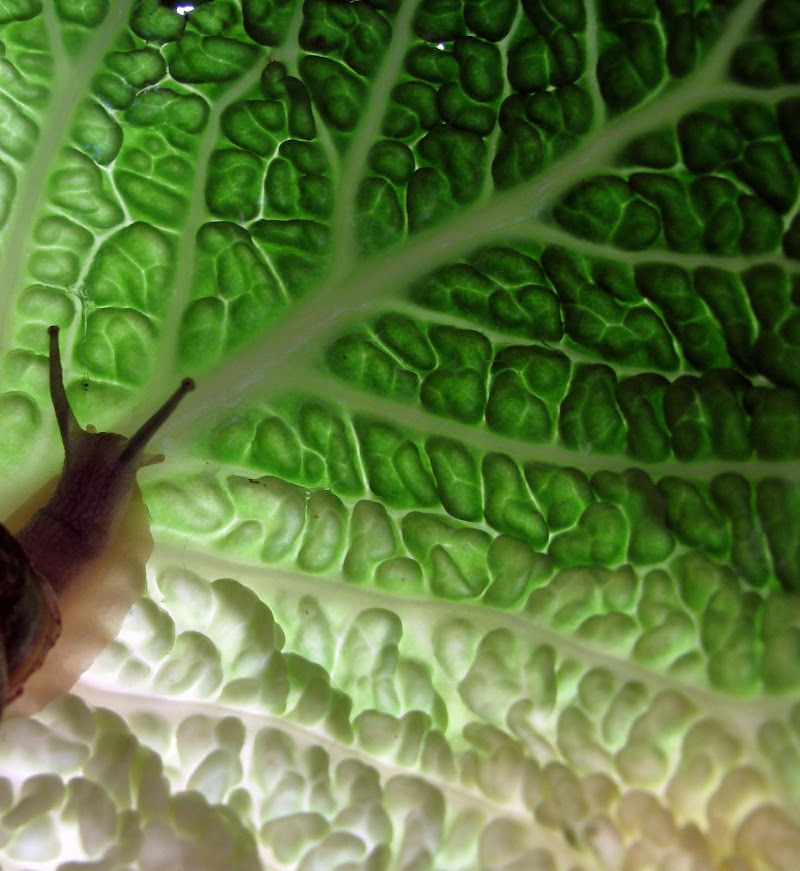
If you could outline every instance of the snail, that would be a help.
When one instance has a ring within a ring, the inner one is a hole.
[[[185,378],[175,392],[131,437],[80,427],[69,403],[64,386],[58,339],[59,328],[51,325],[49,332],[49,378],[50,394],[65,453],[62,472],[17,510],[0,530],[0,713],[13,701],[9,713],[33,713],[55,697],[68,691],[108,642],[116,636],[124,616],[144,589],[144,566],[153,548],[148,515],[136,479],[138,468],[163,461],[163,456],[142,453],[148,442],[195,384]]]

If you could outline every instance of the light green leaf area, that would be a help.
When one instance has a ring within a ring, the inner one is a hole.
[[[5,869],[266,869],[391,871],[789,871],[800,853],[800,6],[793,0],[490,0],[208,0],[186,14],[158,0],[6,0],[0,3],[0,228],[3,517],[51,475],[63,456],[47,392],[47,325],[59,324],[69,392],[80,423],[130,433],[186,374],[198,385],[153,443],[167,461],[140,474],[155,541],[146,594],[74,691],[31,718],[7,719],[0,730],[0,865]]]

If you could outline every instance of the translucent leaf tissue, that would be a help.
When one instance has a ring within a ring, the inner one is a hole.
[[[6,716],[0,727],[0,864],[3,869],[240,871],[791,871],[800,855],[800,12],[796,0],[210,0],[183,5],[155,0],[6,0],[0,4],[0,516],[7,520],[59,469],[63,452],[48,393],[48,325],[59,326],[67,395],[79,423],[130,434],[186,374],[199,385],[152,440],[166,460],[139,473],[155,545],[145,586],[113,639],[71,691],[31,716]]]

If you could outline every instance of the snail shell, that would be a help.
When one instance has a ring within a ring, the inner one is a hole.
[[[49,381],[51,397],[65,452],[62,474],[47,484],[7,520],[8,529],[0,527],[0,710],[17,698],[8,713],[30,714],[70,688],[108,642],[115,637],[124,616],[144,589],[144,566],[152,550],[148,514],[136,481],[137,469],[164,460],[162,455],[143,455],[146,444],[195,384],[186,378],[168,400],[130,437],[80,428],[65,392],[58,342],[58,327],[50,327]]]

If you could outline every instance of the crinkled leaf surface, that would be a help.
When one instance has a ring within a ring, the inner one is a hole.
[[[0,731],[0,852],[3,868],[479,870],[707,869],[788,871],[800,855],[800,221],[800,6],[793,0],[355,0],[210,0],[186,15],[158,0],[5,0],[0,3],[0,213],[3,509],[7,512],[60,463],[60,449],[46,391],[46,325],[59,324],[78,419],[127,432],[187,373],[200,385],[157,441],[168,462],[141,474],[156,541],[146,595],[76,690],[32,719],[7,720]]]

